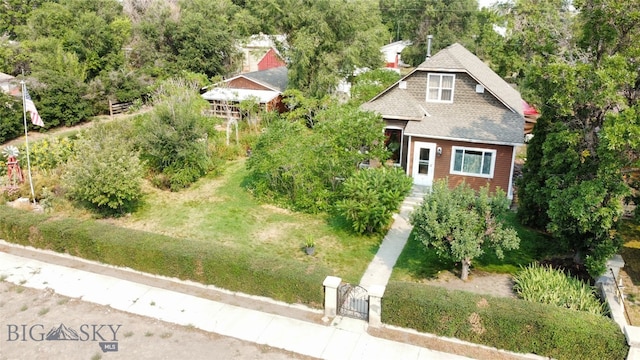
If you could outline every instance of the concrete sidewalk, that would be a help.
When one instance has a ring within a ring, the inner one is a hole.
[[[430,359],[451,360],[468,358],[371,336],[366,331],[366,326],[358,320],[346,319],[326,325],[236,306],[180,292],[89,271],[58,265],[0,251],[0,279],[23,286],[38,289],[48,288],[62,295],[101,305],[106,305],[116,309],[181,325],[188,325],[207,331],[322,359]],[[48,256],[70,256],[34,249],[29,251],[46,252]],[[294,308],[290,311],[307,311],[318,314],[317,310]],[[111,267],[79,259],[95,266],[104,266],[107,273]],[[18,246],[1,241],[0,245],[5,248]],[[179,289],[185,283],[170,278]]]
[[[399,213],[393,215],[394,220],[391,227],[385,236],[376,254],[363,275],[360,281],[360,285],[369,291],[372,286],[386,286],[392,273],[394,266],[404,247],[410,235],[413,228],[409,221],[411,212],[422,203],[427,188],[414,185],[409,195],[403,200]]]

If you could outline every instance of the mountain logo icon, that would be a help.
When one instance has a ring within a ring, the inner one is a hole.
[[[79,340],[79,336],[77,332],[71,328],[67,328],[62,322],[58,327],[53,327],[47,334],[45,340],[68,340],[77,341]]]

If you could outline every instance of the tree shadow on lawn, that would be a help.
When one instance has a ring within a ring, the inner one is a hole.
[[[455,262],[438,256],[433,249],[428,249],[419,241],[415,237],[412,232],[407,242],[394,267],[394,273],[405,274],[416,280],[427,279],[433,279],[437,277],[440,271],[446,270],[455,271]]]

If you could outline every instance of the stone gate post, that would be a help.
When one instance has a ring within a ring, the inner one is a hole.
[[[330,317],[335,317],[337,313],[337,290],[341,283],[342,279],[338,277],[331,276],[327,276],[323,282],[324,290],[324,314],[323,321],[328,321]]]
[[[374,285],[369,287],[369,326],[374,328],[378,328],[382,325],[381,316],[381,300],[387,287],[380,285]]]

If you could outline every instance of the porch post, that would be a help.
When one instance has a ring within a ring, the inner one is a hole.
[[[412,158],[411,160],[412,152],[412,136],[408,136],[407,151],[406,176],[412,177],[411,168],[410,163],[412,163]]]
[[[337,288],[341,285],[342,279],[338,277],[331,276],[327,276],[323,282],[324,290],[324,314],[323,321],[329,321],[329,319],[336,316],[337,312]]]

